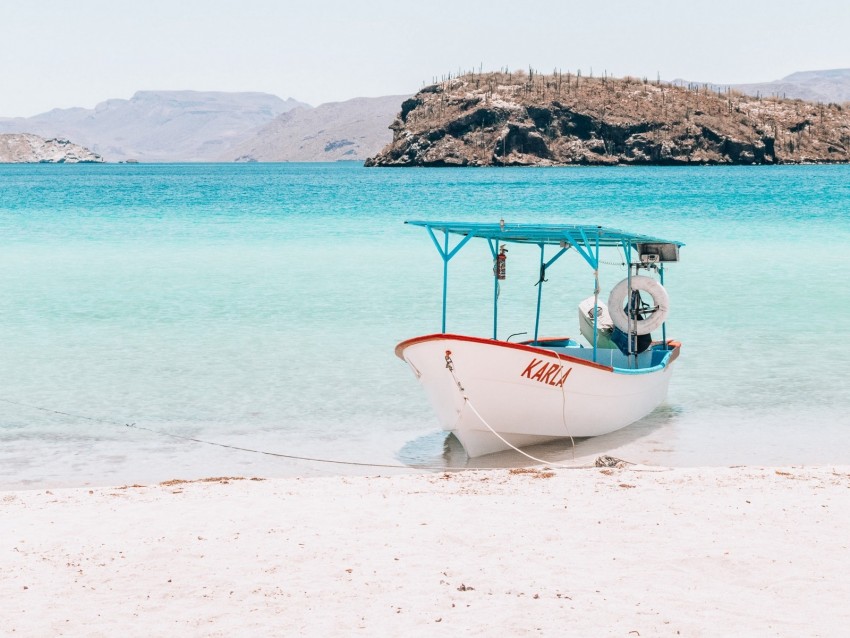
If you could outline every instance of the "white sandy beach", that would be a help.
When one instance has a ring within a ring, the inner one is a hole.
[[[850,618],[850,468],[744,468],[700,469],[649,468],[509,471],[265,480],[215,480],[136,487],[0,491],[0,636],[395,636],[479,635],[484,636],[845,636]]]

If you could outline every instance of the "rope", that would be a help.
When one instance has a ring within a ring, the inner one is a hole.
[[[566,389],[562,383],[561,387],[562,399],[562,420],[563,424],[571,443],[571,449],[574,462],[575,460],[575,442],[567,423],[566,412]],[[559,353],[553,349],[553,351],[559,361],[559,365],[562,360]]]
[[[455,374],[454,370],[454,366],[450,351],[446,351],[445,359],[446,361],[446,367],[449,371],[457,386],[465,403],[472,411],[485,427],[493,434],[504,444],[514,451],[531,460],[558,469],[588,469],[595,466],[571,466],[555,465],[548,461],[533,456],[515,446],[508,441],[494,429],[490,425],[478,411],[468,397],[463,386]],[[572,436],[568,434],[573,445],[573,456],[575,445]]]
[[[441,466],[386,464],[329,459],[286,454],[216,442],[167,432],[131,423],[123,423],[114,420],[88,416],[25,403],[0,397],[0,401],[13,405],[78,419],[135,429],[170,438],[244,452],[298,461],[362,467],[413,470],[424,470],[450,472],[467,472],[490,471],[494,468],[453,468]],[[529,454],[512,444],[492,428],[468,398],[464,387],[455,374],[451,351],[446,351],[445,356],[446,365],[464,401],[485,427],[509,448],[532,461],[557,469],[593,469],[596,465],[557,465]],[[563,422],[572,446],[573,459],[575,459],[575,442],[566,422],[565,403],[565,392],[562,386],[562,414]],[[559,354],[555,352],[556,357],[561,361]],[[632,465],[628,460],[623,462]]]
[[[619,262],[600,260],[598,260],[598,263],[607,265],[618,266],[626,266],[626,261],[621,246],[617,244],[617,251],[620,258]]]
[[[598,262],[599,264],[615,266],[626,266],[624,258],[622,261],[618,262],[602,260],[600,259]]]
[[[527,453],[513,445],[492,428],[474,406],[465,394],[463,398],[465,402],[484,425],[492,433],[506,445],[513,450],[533,461],[559,469],[589,469],[595,467],[591,465],[581,466],[569,466],[557,465],[536,457]]]
[[[104,423],[112,425],[127,425],[116,421],[70,413],[48,408],[14,401],[0,397],[0,401],[10,404],[60,415],[96,422]]]
[[[663,472],[670,471],[670,468],[659,468],[639,466],[633,462],[604,455],[597,458],[593,465],[574,465],[570,466],[558,465],[533,456],[514,446],[493,429],[476,409],[469,400],[467,396],[463,395],[463,399],[473,412],[485,426],[489,430],[506,445],[515,451],[529,459],[555,469],[565,469],[569,470],[578,469],[593,469],[597,467],[614,467],[621,469],[628,466],[631,471],[640,472]],[[609,460],[614,462],[613,465],[609,463]],[[574,453],[574,443],[573,441],[573,455]]]
[[[215,442],[166,432],[129,423],[124,425],[129,428],[137,429],[172,438],[246,452],[293,460],[332,464],[366,467],[408,469],[448,470],[450,468],[422,466],[412,466],[396,464],[384,464],[350,461],[346,461],[291,455]],[[457,468],[462,471],[477,470],[480,468]]]
[[[606,456],[599,456],[593,465],[574,465],[570,466],[558,465],[531,455],[513,445],[498,433],[484,418],[477,410],[467,396],[463,386],[455,374],[453,361],[451,357],[451,351],[445,351],[446,366],[455,382],[465,403],[487,429],[512,450],[531,460],[556,469],[589,469],[609,466],[605,460],[610,459],[616,462],[615,468],[630,466],[631,471],[654,472],[663,472],[669,470],[664,468],[654,469],[642,467],[634,467],[638,464],[629,461]],[[566,423],[565,408],[566,403],[562,403],[562,414],[565,426],[572,445],[573,458],[575,459],[575,443]],[[562,395],[565,402],[565,391],[562,385]],[[553,351],[560,362],[560,357],[557,352]],[[457,421],[461,419],[459,413]]]
[[[491,468],[453,468],[441,466],[433,466],[388,464],[348,461],[301,456],[267,451],[211,441],[188,436],[171,433],[131,423],[122,423],[117,421],[72,413],[11,400],[0,397],[0,401],[10,404],[78,419],[141,430],[162,436],[201,444],[298,461],[365,467],[417,470],[426,470],[459,472],[466,471],[487,471]]]

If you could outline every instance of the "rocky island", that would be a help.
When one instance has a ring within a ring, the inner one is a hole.
[[[100,163],[104,161],[101,156],[81,146],[61,138],[45,139],[36,135],[25,133],[0,134],[0,163]]]
[[[568,73],[546,75],[530,72],[468,73],[426,87],[405,102],[392,125],[393,141],[365,164],[371,166],[663,165],[839,163],[850,162],[850,109],[839,105],[743,94],[733,90],[694,84],[682,86],[636,78],[589,77]]]

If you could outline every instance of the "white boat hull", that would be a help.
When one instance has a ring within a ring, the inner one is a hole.
[[[671,364],[679,352],[679,344],[671,342],[672,349],[662,365],[641,371],[621,370],[551,350],[527,345],[456,335],[439,334],[414,338],[400,343],[395,353],[407,362],[419,379],[443,429],[455,434],[471,458],[509,449],[506,441],[517,448],[566,437],[588,437],[602,435],[622,428],[646,416],[664,400],[671,375]]]

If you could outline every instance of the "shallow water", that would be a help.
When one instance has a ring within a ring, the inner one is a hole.
[[[683,465],[850,463],[850,385],[840,345],[850,330],[850,293],[845,283],[850,262],[850,166],[586,169],[371,169],[342,164],[0,166],[0,349],[0,486],[128,482],[233,473],[273,476],[389,470],[298,461],[209,446],[124,427],[128,423],[179,435],[291,455],[387,464],[468,465],[453,439],[446,441],[409,369],[392,354],[395,342],[440,329],[441,261],[425,231],[401,223],[411,218],[601,224],[686,242],[680,263],[667,268],[666,285],[672,300],[667,336],[683,341],[667,403],[642,422],[606,437],[546,445],[531,452],[562,463],[606,453],[638,462]],[[489,248],[472,242],[450,263],[448,331],[490,335],[492,279]],[[569,253],[548,271],[541,334],[578,335],[576,304],[593,291],[592,272]],[[537,249],[512,249],[500,300],[500,336],[533,330]],[[472,465],[512,465],[525,462],[514,453],[476,460]],[[601,271],[603,298],[624,272],[612,264]]]

